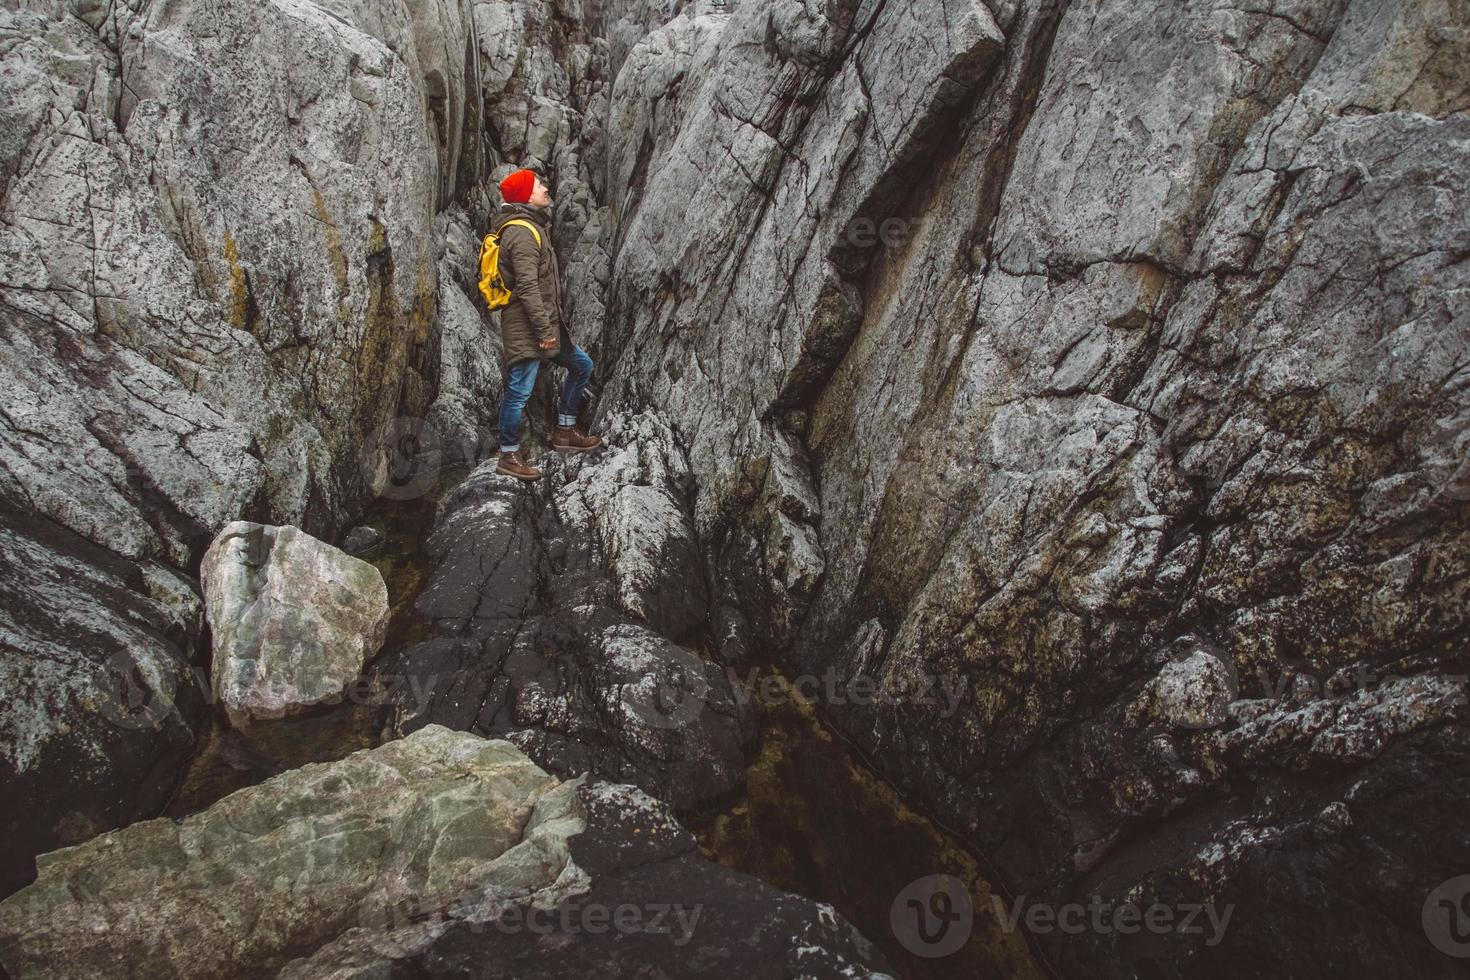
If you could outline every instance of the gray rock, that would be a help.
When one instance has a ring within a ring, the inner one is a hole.
[[[213,685],[218,702],[234,726],[247,731],[253,722],[283,718],[338,697],[382,646],[389,613],[387,588],[378,569],[290,526],[276,528],[237,520],[224,527],[205,553],[200,570],[206,613],[213,637]]]
[[[377,670],[392,679],[398,731],[409,731],[430,722],[512,740],[548,769],[567,776],[588,770],[636,785],[686,811],[728,795],[742,781],[745,751],[755,734],[753,704],[742,698],[719,663],[701,655],[710,648],[705,573],[682,493],[689,469],[668,425],[652,413],[608,418],[602,451],[562,459],[547,455],[543,480],[531,486],[495,473],[489,460],[445,498],[427,548],[432,571],[414,609],[435,624],[436,637],[381,658]]]
[[[703,957],[738,958],[758,976],[784,976],[783,970],[812,964],[824,975],[883,976],[886,966],[868,942],[831,910],[708,863],[664,807],[631,787],[555,779],[507,742],[429,726],[405,738],[328,763],[308,765],[243,790],[184,820],[152,819],[41,857],[39,880],[0,903],[0,961],[13,976],[92,976],[119,968],[158,977],[385,976],[396,967],[458,959],[467,943],[497,946],[495,961],[546,963],[532,915],[556,922],[593,905],[610,914],[620,906],[657,900],[691,914],[693,934],[573,930],[562,936],[560,959],[614,962],[621,956],[655,957],[681,966],[671,973],[686,976]],[[782,939],[756,951],[744,940],[762,932]]]
[[[161,564],[130,562],[49,521],[0,507],[0,548],[7,566],[0,583],[0,784],[8,804],[0,809],[0,831],[9,843],[0,862],[0,892],[7,894],[34,877],[31,856],[65,844],[75,844],[104,830],[151,816],[172,791],[178,773],[194,747],[196,729],[207,715],[208,687],[205,671],[190,661],[203,624],[202,604],[193,584]]]
[[[1225,723],[1230,716],[1230,706],[1236,702],[1239,686],[1233,663],[1211,648],[1194,643],[1185,645],[1182,659],[1172,659],[1147,686],[1133,708],[1134,712],[1147,712],[1170,728],[1200,729],[1213,728]],[[1143,721],[1135,715],[1131,723],[1138,727]]]
[[[343,540],[341,548],[348,555],[358,558],[369,558],[379,553],[385,544],[385,539],[383,533],[375,528],[360,525],[351,529]]]
[[[777,891],[757,879],[710,864],[698,854],[694,837],[682,829],[661,805],[633,787],[591,782],[576,793],[587,829],[568,843],[574,863],[585,872],[591,888],[538,914],[525,901],[513,906],[502,900],[468,904],[464,915],[411,959],[413,967],[442,975],[482,975],[488,978],[556,978],[593,975],[690,977],[714,970],[744,977],[893,980],[895,974],[875,947],[831,906]],[[529,941],[526,932],[550,932],[548,940]]]
[[[559,783],[510,745],[433,727],[333,763],[304,766],[238,792],[183,821],[147,820],[40,858],[38,880],[0,904],[0,956],[11,973],[29,976],[76,976],[105,970],[110,961],[156,976],[256,976],[282,967],[290,952],[322,944],[374,912],[372,903],[395,889],[409,890],[432,907],[442,907],[471,887],[496,880],[496,861],[525,841],[527,824],[549,811],[537,806]],[[557,872],[538,882],[549,886]]]
[[[140,591],[140,569],[187,574],[212,529],[246,514],[333,538],[362,490],[390,483],[398,415],[420,424],[443,370],[432,426],[445,457],[478,458],[498,391],[464,264],[495,200],[475,179],[512,162],[548,171],[574,334],[597,358],[602,417],[658,419],[613,468],[556,463],[553,490],[513,488],[480,471],[446,505],[422,608],[440,631],[399,668],[453,681],[404,711],[518,737],[561,771],[616,770],[663,796],[688,744],[722,761],[688,799],[709,799],[733,783],[739,739],[716,683],[698,726],[655,734],[621,697],[677,685],[683,656],[779,657],[789,673],[869,674],[886,686],[940,681],[962,694],[953,713],[926,703],[830,706],[827,714],[905,793],[994,857],[1004,883],[1039,900],[1244,897],[1220,945],[1050,933],[1047,957],[1073,973],[1304,971],[1443,972],[1415,924],[1439,872],[1426,841],[1458,841],[1467,728],[1453,678],[1465,674],[1470,419],[1467,312],[1466,11],[1440,0],[1285,2],[1267,8],[1042,0],[947,3],[496,3],[407,7],[386,2],[236,8],[174,3],[136,17],[93,2],[3,11],[1,323],[9,350],[1,495],[11,511],[64,527],[37,569],[86,553],[85,594],[102,633],[140,607],[174,625],[189,619],[179,588]],[[93,655],[66,643],[40,578],[23,578],[9,646],[50,651],[44,682],[16,681],[35,703],[61,703]],[[48,746],[89,714],[70,703],[9,725]],[[150,635],[127,648],[149,677],[180,659]],[[1328,695],[1316,681],[1361,671],[1398,678]],[[167,757],[175,742],[150,734],[134,758]],[[120,745],[98,738],[107,765],[135,773]],[[1217,650],[1238,691],[1194,647]],[[552,391],[537,385],[532,434]],[[212,79],[239,79],[222,101]]]
[[[464,133],[469,26],[460,4],[171,3],[149,7],[44,1],[0,7],[0,331],[7,354],[0,364],[7,405],[0,419],[0,494],[35,572],[14,577],[8,599],[0,731],[18,733],[0,768],[0,792],[31,801],[15,817],[16,860],[155,811],[167,800],[200,712],[191,631],[170,626],[189,616],[191,579],[215,529],[244,516],[333,539],[391,459],[377,433],[399,416],[423,416],[433,398],[439,351],[432,341],[439,251],[433,212],[479,169],[480,146]],[[92,705],[157,705],[144,726],[111,724]],[[7,849],[5,890],[14,885]]]
[[[475,463],[493,453],[497,443],[496,425],[504,380],[500,354],[501,340],[496,314],[488,314],[478,287],[479,251],[484,232],[475,233],[467,216],[454,208],[442,214],[437,222],[446,243],[439,267],[438,341],[440,348],[440,379],[437,397],[426,418],[425,437],[434,441],[427,449],[437,454],[440,465],[461,462]]]
[[[590,283],[608,311],[609,410],[652,405],[682,433],[695,486],[693,528],[709,554],[714,595],[740,598],[718,617],[720,649],[774,648],[792,673],[871,674],[877,684],[951,683],[964,694],[953,717],[925,703],[826,706],[826,714],[914,799],[995,856],[1003,883],[1053,902],[1093,892],[1109,903],[1154,890],[1173,902],[1244,895],[1225,941],[1209,947],[1178,934],[1147,944],[1052,931],[1040,941],[1065,971],[1131,975],[1142,957],[1179,975],[1267,969],[1443,972],[1416,923],[1439,868],[1426,856],[1465,804],[1464,719],[1441,682],[1465,673],[1466,469],[1470,186],[1463,158],[1470,100],[1464,11],[1428,0],[1277,5],[1271,9],[1025,1],[979,5],[735,5],[727,16],[695,4],[627,50],[608,107],[609,284]],[[1281,713],[1270,678],[1391,667],[1420,679],[1350,707],[1308,692]],[[1372,788],[1374,805],[1353,808],[1351,860],[1311,829],[1352,778]],[[1183,852],[1217,838],[1255,842],[1248,858],[1201,877]],[[1190,635],[1221,654],[1211,662],[1174,642]],[[1390,803],[1395,771],[1413,808]]]

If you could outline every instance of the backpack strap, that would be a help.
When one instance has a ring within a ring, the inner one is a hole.
[[[503,230],[510,225],[515,224],[523,225],[531,230],[539,249],[542,245],[541,236],[538,228],[529,220],[522,218],[513,218],[503,223],[498,229],[497,234],[503,233]]]

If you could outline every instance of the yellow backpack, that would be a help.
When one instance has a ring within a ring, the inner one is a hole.
[[[494,311],[505,307],[511,301],[511,291],[506,285],[499,268],[500,246],[500,236],[506,227],[512,224],[524,225],[531,230],[539,248],[541,244],[541,237],[539,231],[532,222],[525,219],[516,218],[506,222],[501,227],[499,232],[493,232],[484,237],[480,259],[480,277],[478,286],[490,310]]]

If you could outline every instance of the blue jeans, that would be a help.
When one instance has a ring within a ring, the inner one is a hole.
[[[511,452],[520,448],[519,433],[524,407],[532,392],[541,358],[525,358],[510,365],[505,392],[502,399],[498,420],[500,452]],[[563,332],[561,348],[552,360],[567,369],[568,375],[563,386],[558,418],[558,425],[575,425],[585,388],[589,381],[595,362]]]

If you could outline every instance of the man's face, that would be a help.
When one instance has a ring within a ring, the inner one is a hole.
[[[547,206],[550,202],[549,190],[537,175],[534,180],[534,184],[532,193],[529,199],[529,203],[534,206],[543,207]]]

